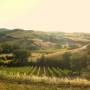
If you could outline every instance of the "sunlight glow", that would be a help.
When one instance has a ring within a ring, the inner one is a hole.
[[[90,32],[90,4],[90,0],[0,0],[0,28],[17,28],[30,29],[46,31],[57,31],[74,32]]]

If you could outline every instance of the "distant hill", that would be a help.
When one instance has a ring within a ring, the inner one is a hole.
[[[56,48],[63,46],[66,46],[79,45],[85,44],[90,42],[90,34],[84,33],[72,33],[56,32],[47,32],[37,31],[29,30],[17,29],[11,30],[3,28],[1,29],[0,30],[0,43],[4,42],[17,43],[21,45],[26,48],[28,48],[34,50],[41,49]]]

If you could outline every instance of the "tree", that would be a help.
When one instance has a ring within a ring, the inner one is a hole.
[[[89,54],[90,56],[90,43],[87,47],[87,54]]]
[[[86,54],[82,54],[76,53],[78,54],[73,54],[71,58],[71,69],[74,71],[78,72],[80,76],[82,70],[86,68],[87,64],[87,55]]]
[[[2,53],[3,49],[0,44],[0,53]]]
[[[13,53],[14,50],[19,49],[20,49],[20,45],[16,44],[8,43],[2,43],[1,45],[2,53]]]
[[[10,45],[7,43],[2,43],[1,45],[2,49],[2,53],[10,53]]]
[[[64,54],[63,55],[63,60],[62,65],[63,63],[63,68],[68,69],[70,69],[70,62],[71,58],[70,60],[71,56],[71,53],[67,52]]]
[[[24,49],[25,50],[21,49],[18,49],[20,50],[15,50],[13,53],[15,58],[15,62],[20,64],[24,64],[28,62],[28,59],[30,55],[30,52],[29,51]]]
[[[44,53],[38,61],[37,60],[38,65],[43,66],[47,65],[46,64],[46,59]]]

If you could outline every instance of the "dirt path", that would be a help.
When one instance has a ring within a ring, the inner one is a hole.
[[[85,45],[79,48],[70,50],[62,51],[57,52],[46,55],[46,57],[51,57],[55,56],[62,55],[67,52],[73,53],[83,50],[87,48],[88,44],[86,45]]]

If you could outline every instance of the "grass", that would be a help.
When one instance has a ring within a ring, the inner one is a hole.
[[[83,88],[85,87],[57,87],[50,85],[51,86],[47,86],[33,85],[19,84],[14,83],[0,82],[0,90],[90,90],[90,88],[89,87],[85,88],[87,87]]]
[[[20,84],[10,83],[4,82],[0,82],[0,90],[57,90],[57,88],[52,86],[47,87],[43,86],[32,85]]]
[[[0,54],[0,57],[6,57],[7,56],[12,57],[14,55],[11,53],[9,54]]]
[[[67,51],[69,49],[65,48],[66,49],[58,48],[48,48],[50,49],[46,49],[34,50],[36,51],[32,52],[31,57],[32,61],[36,61],[42,57],[42,55],[48,56],[49,54],[52,55],[54,53],[63,51]]]
[[[54,52],[65,51],[69,49],[56,48],[57,49],[52,48],[54,49],[51,48],[49,49],[41,50],[37,50],[34,52],[39,53],[43,54],[42,53],[47,54],[56,53]]]

